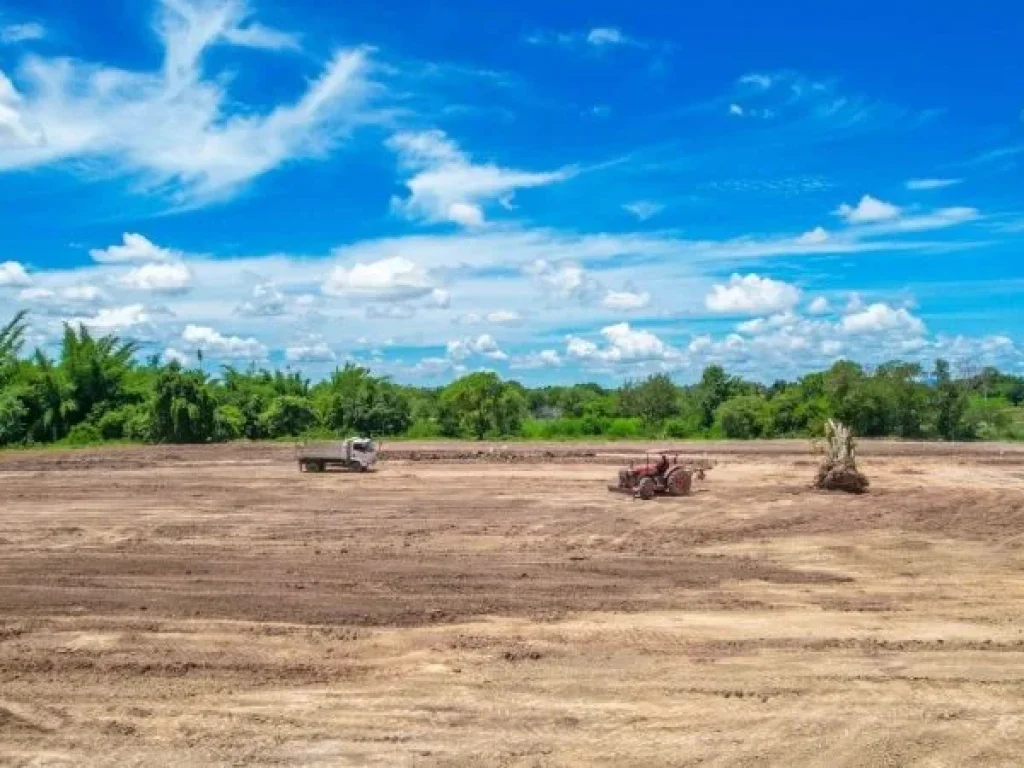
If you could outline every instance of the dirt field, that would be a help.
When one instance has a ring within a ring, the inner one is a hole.
[[[0,454],[0,765],[424,765],[464,766],[665,765],[1020,765],[1024,747],[1024,450],[1010,446],[865,445],[863,466],[873,483],[865,497],[841,497],[809,491],[815,461],[802,443],[700,445],[721,462],[693,497],[637,503],[604,490],[629,446],[396,445],[376,475],[300,475],[285,445]]]

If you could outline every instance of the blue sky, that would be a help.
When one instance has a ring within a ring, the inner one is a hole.
[[[522,2],[505,5],[463,2],[271,3],[267,0],[6,1],[0,14],[0,316],[30,309],[34,344],[51,345],[66,320],[141,340],[147,353],[194,361],[198,350],[215,363],[287,365],[317,377],[350,359],[409,382],[436,383],[484,367],[531,382],[619,380],[664,370],[688,382],[712,361],[761,380],[797,375],[846,356],[870,364],[891,358],[927,361],[945,355],[965,370],[987,364],[1024,371],[1024,188],[1024,59],[1018,54],[1024,9],[1005,3],[965,9],[951,3],[720,3]]]

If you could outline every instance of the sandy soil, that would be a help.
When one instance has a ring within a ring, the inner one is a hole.
[[[699,445],[721,462],[694,496],[643,503],[605,491],[619,457],[639,446],[496,446],[397,444],[379,473],[300,475],[287,445],[0,453],[0,764],[27,765],[687,765],[1020,765],[1024,734],[1024,452],[1011,446],[934,447],[895,443],[864,446],[872,493],[856,498],[809,491],[815,462],[803,443]]]

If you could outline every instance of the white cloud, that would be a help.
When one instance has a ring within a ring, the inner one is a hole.
[[[633,329],[627,322],[602,328],[601,333],[606,343],[603,348],[592,342],[572,335],[567,340],[567,353],[570,357],[584,361],[609,363],[613,364],[673,359],[678,353],[650,331]]]
[[[797,238],[797,243],[809,245],[819,245],[829,241],[829,234],[823,227],[819,226],[803,234]]]
[[[901,208],[895,205],[878,199],[866,194],[861,199],[855,207],[843,202],[836,210],[835,214],[842,217],[850,224],[860,224],[894,220],[899,218],[901,214]]]
[[[22,289],[18,295],[18,301],[30,304],[33,312],[54,316],[64,316],[78,314],[84,311],[89,311],[90,306],[106,300],[106,294],[96,286],[88,284],[73,284],[54,289],[39,287]]]
[[[808,312],[813,315],[819,315],[828,314],[831,310],[830,304],[826,298],[822,296],[818,296],[813,299],[808,306]]]
[[[571,262],[564,262],[556,265],[540,259],[524,267],[524,272],[536,280],[557,298],[584,300],[589,297],[600,287],[581,265]]]
[[[925,191],[945,188],[962,183],[963,179],[957,178],[921,178],[917,179],[911,179],[906,182],[906,189],[914,191]]]
[[[449,341],[447,345],[447,354],[450,359],[458,361],[464,360],[474,355],[479,355],[494,360],[508,360],[508,355],[502,351],[495,339],[489,334],[483,334],[478,337],[458,340]]]
[[[381,301],[406,301],[420,298],[433,294],[436,289],[426,270],[418,264],[403,257],[392,257],[369,263],[357,263],[351,267],[338,266],[332,271],[321,288],[326,295],[342,296]]]
[[[119,280],[121,285],[134,290],[157,293],[180,293],[190,289],[192,281],[192,274],[190,269],[182,263],[173,263],[169,264],[147,264],[131,270]]]
[[[298,363],[332,362],[336,360],[336,355],[329,345],[321,338],[311,338],[304,342],[286,347],[285,356],[288,361]]]
[[[516,325],[522,322],[523,318],[520,312],[504,310],[499,310],[488,313],[485,318],[488,323],[496,325]]]
[[[513,360],[510,367],[514,369],[522,369],[527,370],[545,368],[554,368],[561,367],[564,363],[563,359],[556,350],[550,349],[545,349]]]
[[[124,233],[122,245],[114,245],[104,249],[90,249],[90,255],[96,262],[109,264],[122,263],[147,263],[177,260],[185,256],[183,252],[157,246],[144,236],[136,233]]]
[[[24,23],[12,24],[0,27],[0,44],[9,45],[42,39],[47,36],[47,30],[43,25],[37,22],[28,22]]]
[[[486,222],[484,207],[487,203],[500,202],[507,206],[517,190],[548,185],[565,180],[575,173],[570,169],[537,173],[503,168],[493,164],[475,164],[442,130],[398,133],[389,139],[388,146],[398,154],[402,167],[412,175],[405,183],[409,194],[404,198],[394,198],[391,203],[394,210],[408,218],[433,223],[449,222],[472,228],[483,226]]]
[[[192,360],[188,355],[172,347],[168,347],[162,354],[163,361],[166,363],[170,363],[175,362],[184,367],[190,365]]]
[[[744,116],[744,110],[742,106],[732,102],[729,106],[729,115],[740,117]]]
[[[0,263],[0,287],[20,287],[32,284],[32,279],[23,266],[19,262],[11,261]]]
[[[713,312],[727,314],[754,314],[779,311],[789,309],[796,305],[800,298],[800,290],[790,284],[753,274],[742,276],[734,273],[726,285],[714,285],[705,300],[706,308]]]
[[[211,327],[191,325],[186,326],[182,334],[182,341],[187,345],[196,349],[202,349],[204,353],[223,358],[262,360],[267,357],[267,348],[255,338],[241,338],[237,336],[225,336]]]
[[[590,30],[587,35],[586,40],[589,45],[597,47],[620,45],[627,43],[628,39],[619,29],[611,27],[597,27]]]
[[[238,315],[257,317],[271,317],[284,315],[288,311],[284,295],[274,283],[264,282],[253,287],[250,298],[239,305],[235,310]]]
[[[647,307],[650,303],[650,294],[646,292],[640,293],[628,291],[613,291],[609,290],[602,300],[602,305],[606,308],[612,310],[629,311],[641,309]]]
[[[134,304],[125,306],[104,308],[91,317],[75,317],[70,320],[71,325],[84,325],[92,330],[107,333],[134,329],[151,323],[153,317],[142,304]]]
[[[740,84],[753,86],[761,90],[766,90],[772,87],[774,80],[772,75],[760,73],[748,73],[739,79]]]
[[[450,307],[451,301],[451,294],[447,289],[439,288],[435,288],[430,295],[430,302],[436,307],[440,309],[446,309]]]
[[[884,303],[875,303],[842,318],[840,326],[844,332],[852,334],[877,333],[888,331],[904,331],[908,333],[918,335],[924,333],[925,329],[924,323],[904,308],[896,308]]]
[[[15,142],[0,142],[0,170],[35,167],[73,160],[102,160],[139,180],[141,189],[166,194],[180,204],[197,205],[228,198],[250,181],[290,161],[325,155],[358,124],[374,119],[366,107],[375,87],[370,83],[368,54],[363,50],[338,51],[297,101],[260,110],[240,103],[227,89],[230,82],[219,72],[205,78],[204,54],[217,44],[272,48],[290,47],[287,36],[248,22],[247,7],[241,0],[161,0],[156,27],[164,53],[162,66],[158,70],[136,71],[65,57],[29,57],[18,68],[19,90],[11,89],[4,99],[0,85],[0,129],[15,137]],[[67,166],[88,169],[90,162]]]
[[[632,214],[640,221],[645,221],[655,216],[664,210],[665,206],[655,202],[643,200],[639,200],[622,206],[628,212]]]
[[[919,232],[944,229],[977,220],[982,216],[977,208],[960,206],[937,209],[929,213],[901,217],[896,219],[864,225],[858,229],[863,236],[886,235]]]
[[[369,319],[374,319],[378,320],[383,319],[399,320],[412,319],[416,314],[416,308],[407,304],[372,304],[366,307],[365,316]]]

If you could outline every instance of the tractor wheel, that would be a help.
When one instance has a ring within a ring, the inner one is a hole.
[[[654,479],[650,477],[645,477],[640,480],[636,490],[636,495],[643,500],[650,500],[654,498],[656,488]]]
[[[682,496],[687,494],[691,490],[692,482],[692,475],[687,470],[677,470],[668,476],[666,485],[668,494],[672,496]]]

